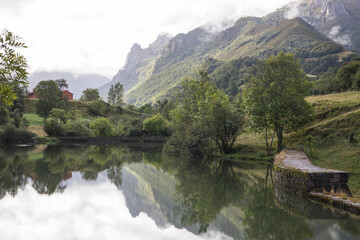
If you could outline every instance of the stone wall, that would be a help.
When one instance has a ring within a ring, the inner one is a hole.
[[[347,185],[349,174],[346,172],[317,167],[312,165],[310,161],[304,153],[300,151],[290,150],[285,150],[276,157],[274,165],[274,179],[275,187],[288,191],[300,194],[305,194],[309,192],[321,192],[325,190],[329,192],[332,190],[336,192],[342,191],[351,197],[351,193]]]

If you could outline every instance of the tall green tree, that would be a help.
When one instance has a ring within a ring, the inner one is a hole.
[[[267,153],[272,155],[272,144],[276,133],[278,145],[276,150],[281,151],[283,148],[283,135],[285,131],[296,129],[311,119],[312,111],[311,106],[305,101],[305,97],[312,88],[312,84],[306,80],[305,74],[301,69],[298,60],[291,54],[287,54],[281,52],[276,56],[271,56],[265,61],[260,62],[256,70],[257,75],[251,79],[244,93],[244,102],[247,110],[251,118],[252,125],[255,130],[264,134],[267,147]]]
[[[339,85],[340,85],[338,90],[343,91],[350,90],[348,89],[356,90],[360,90],[360,61],[351,61],[351,62],[344,64],[337,72],[336,78],[338,81]]]
[[[28,85],[27,77],[28,73],[26,70],[27,66],[27,62],[25,57],[15,51],[16,49],[27,48],[27,47],[20,37],[5,29],[0,35],[0,97],[1,103],[5,106],[11,106],[17,98],[15,88],[21,85],[25,86]]]
[[[82,93],[82,95],[80,99],[82,101],[96,101],[100,100],[99,90],[98,89],[94,89],[89,88],[85,89]]]
[[[122,106],[124,104],[123,100],[124,90],[123,85],[119,83],[114,84],[116,85],[111,85],[111,86],[108,93],[108,103],[112,105],[118,106]]]
[[[221,154],[229,153],[232,149],[233,144],[243,123],[243,118],[239,111],[232,106],[226,94],[217,89],[210,81],[206,72],[200,72],[201,80],[185,79],[182,83],[182,88],[178,94],[174,109],[170,110],[170,115],[173,128],[173,134],[170,143],[180,149],[188,149],[190,153],[197,155],[202,154],[208,154],[212,152],[210,148],[214,143]]]
[[[60,108],[62,94],[58,87],[58,86],[55,81],[51,80],[46,80],[38,83],[36,87],[34,88],[34,92],[36,95],[38,99],[35,106],[36,108],[36,113],[41,117],[45,119],[48,118],[50,113],[53,108]]]

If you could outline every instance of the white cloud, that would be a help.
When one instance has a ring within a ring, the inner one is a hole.
[[[349,35],[347,34],[340,33],[341,29],[341,27],[339,26],[333,26],[329,33],[329,37],[336,42],[343,45],[350,45],[351,43],[351,39]]]
[[[174,36],[178,33],[190,31],[194,28],[210,22],[215,23],[222,21],[233,21],[242,16],[262,16],[286,4],[289,0],[278,0],[274,1],[258,0],[253,1],[241,0],[181,0],[176,1],[158,0],[149,1],[145,0],[122,1],[116,0],[34,0],[30,1],[0,0],[1,5],[0,14],[1,28],[5,28],[23,37],[29,48],[25,50],[24,54],[28,59],[32,71],[40,69],[45,70],[68,70],[78,74],[89,73],[98,73],[111,77],[121,68],[125,61],[126,55],[134,42],[137,42],[146,48],[162,32],[168,32]]]
[[[50,196],[44,195],[40,195],[32,188],[29,185],[15,197],[7,196],[1,200],[0,209],[0,239],[5,239],[9,240],[16,239],[36,240],[49,239],[59,240],[74,239],[84,239],[88,240],[95,239],[120,239],[124,240],[129,239],[209,239],[223,239],[227,238],[224,234],[213,232],[198,237],[185,229],[178,229],[173,226],[162,229],[158,228],[153,220],[143,213],[134,219],[131,215],[125,204],[125,200],[121,191],[108,181],[104,181],[104,178],[100,174],[99,181],[85,184],[83,180],[79,180],[79,174],[74,174],[73,178],[68,185],[63,194],[57,193]]]

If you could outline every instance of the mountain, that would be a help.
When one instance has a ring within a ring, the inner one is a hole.
[[[343,47],[317,31],[314,27],[310,25],[302,19],[298,18],[287,20],[281,20],[275,23],[269,23],[260,18],[248,17],[239,19],[234,26],[223,31],[219,34],[209,40],[187,48],[182,51],[174,51],[170,41],[165,47],[160,57],[154,60],[150,63],[153,67],[153,71],[151,75],[136,85],[126,93],[125,99],[128,103],[140,105],[146,103],[154,103],[158,100],[171,97],[181,81],[185,77],[197,77],[199,69],[206,69],[210,66],[203,66],[210,58],[219,65],[214,68],[218,68],[227,62],[238,61],[238,59],[251,57],[255,59],[264,59],[281,51],[292,52],[298,57],[303,59],[312,58],[321,58],[333,54],[338,54],[345,51]],[[182,39],[188,37],[189,33],[182,36]],[[238,76],[237,83],[244,76]]]
[[[149,48],[142,49],[140,45],[136,43],[133,45],[129,53],[128,53],[124,67],[113,77],[112,81],[105,84],[99,88],[100,95],[105,99],[109,90],[111,86],[119,82],[123,84],[125,92],[135,85],[140,81],[145,78],[146,78],[151,74],[153,67],[151,63],[160,53],[162,49],[169,41],[172,37],[168,33],[163,33],[158,36],[156,40],[147,47]]]
[[[360,0],[300,0],[298,1],[292,2],[271,14],[265,17],[266,20],[274,22],[284,19],[299,17],[315,27],[318,31],[329,37],[340,44],[344,45],[347,48],[360,53]]]
[[[359,0],[301,0],[290,4],[262,18],[254,17],[247,17],[241,18],[232,26],[216,34],[203,27],[197,28],[185,34],[179,34],[167,41],[163,41],[164,45],[156,54],[148,54],[149,50],[134,44],[127,58],[127,62],[124,67],[114,78],[112,82],[101,87],[100,91],[104,97],[110,85],[120,81],[125,87],[125,101],[130,104],[141,105],[147,103],[154,104],[159,100],[172,97],[184,77],[197,78],[199,69],[206,70],[210,75],[210,79],[220,88],[228,93],[230,97],[234,96],[240,91],[240,87],[249,75],[253,64],[260,59],[265,59],[281,51],[290,52],[300,59],[301,66],[306,73],[316,75],[326,71],[330,67],[338,67],[353,56],[355,52],[348,49],[356,49],[360,41],[355,41],[359,33],[360,23],[358,19]],[[289,18],[293,15],[301,17]]]
[[[59,79],[63,79],[67,80],[69,87],[69,91],[74,94],[74,99],[79,99],[81,95],[83,90],[87,88],[97,88],[102,85],[110,81],[107,77],[101,75],[95,74],[90,74],[76,75],[73,73],[69,72],[53,71],[49,72],[45,71],[36,71],[38,72],[31,73],[28,78],[29,84],[28,88],[30,92],[40,81],[52,79],[53,80]]]

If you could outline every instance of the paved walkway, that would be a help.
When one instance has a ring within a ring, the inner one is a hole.
[[[307,173],[345,173],[345,172],[337,170],[328,169],[315,166],[312,164],[304,152],[296,150],[286,150],[281,153],[280,154],[276,160],[275,164],[278,165],[282,166],[286,168],[297,169]]]

